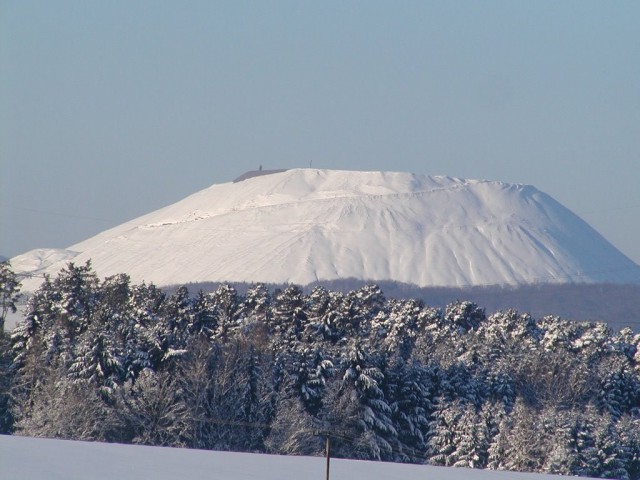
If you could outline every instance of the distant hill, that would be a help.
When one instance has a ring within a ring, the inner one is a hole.
[[[38,250],[11,259],[17,272],[54,273],[70,260],[81,264],[90,259],[100,277],[125,272],[136,282],[146,281],[162,285],[205,282],[251,282],[308,284],[352,278],[364,281],[401,283],[421,287],[473,287],[497,285],[521,285],[583,283],[640,283],[640,268],[572,212],[532,186],[404,173],[296,169],[292,170],[250,172],[229,183],[214,185],[164,208],[122,224],[64,250]],[[31,288],[25,279],[25,289]]]

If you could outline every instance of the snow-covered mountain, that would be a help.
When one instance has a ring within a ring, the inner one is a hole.
[[[640,283],[640,267],[626,257],[581,219],[547,195],[528,185],[400,173],[298,169],[246,174],[235,182],[216,184],[171,205],[108,230],[64,250],[35,250],[11,259],[16,272],[54,273],[71,260],[81,264],[90,259],[100,277],[125,272],[136,282],[146,281],[162,285],[223,281],[309,284],[316,281],[352,278],[370,281],[390,280],[421,286],[519,285],[536,283],[593,282]]]

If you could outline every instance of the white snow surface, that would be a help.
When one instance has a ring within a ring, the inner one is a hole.
[[[0,435],[0,477],[4,480],[120,480],[136,479],[173,480],[179,479],[244,480],[280,480],[325,479],[325,459],[321,457],[296,457],[153,447],[34,438]],[[530,473],[520,473],[373,462],[332,459],[330,463],[330,479],[335,480],[425,480],[555,480],[562,477]]]
[[[211,186],[168,206],[108,230],[53,255],[39,249],[11,259],[15,272],[55,273],[71,260],[80,265],[89,259],[100,277],[127,272],[134,282],[149,281],[161,286],[199,282],[255,282],[308,284],[317,281],[350,278],[368,281],[392,280],[422,286],[516,285],[553,282],[586,282],[640,283],[640,267],[620,252],[581,219],[547,195],[528,185],[403,173],[294,169]]]

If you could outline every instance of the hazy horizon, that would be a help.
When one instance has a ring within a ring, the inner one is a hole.
[[[640,263],[640,197],[636,183],[640,175],[640,44],[637,33],[640,5],[636,2],[433,2],[201,2],[44,2],[1,2],[0,7],[0,187],[0,255],[11,257],[35,248],[65,248],[116,225],[175,202],[210,185],[232,180],[248,170],[298,167],[405,172],[532,184],[580,216],[633,261]]]

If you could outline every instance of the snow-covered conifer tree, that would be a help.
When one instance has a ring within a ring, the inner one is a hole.
[[[0,336],[4,334],[4,326],[6,317],[9,312],[15,313],[17,310],[17,303],[21,296],[20,292],[21,284],[18,277],[12,269],[9,260],[0,262]]]
[[[487,425],[483,418],[476,410],[472,404],[466,404],[457,424],[453,425],[455,433],[455,450],[452,455],[455,459],[453,466],[457,467],[474,468],[485,468],[488,456],[488,433]]]
[[[351,440],[347,445],[338,443],[337,451],[344,455],[364,459],[391,460],[393,455],[392,446],[397,436],[397,432],[391,418],[392,411],[384,396],[382,385],[384,378],[383,372],[376,366],[376,362],[358,346],[354,339],[349,346],[346,369],[341,382],[334,382],[323,404],[320,417],[330,429],[340,431],[342,436]]]

